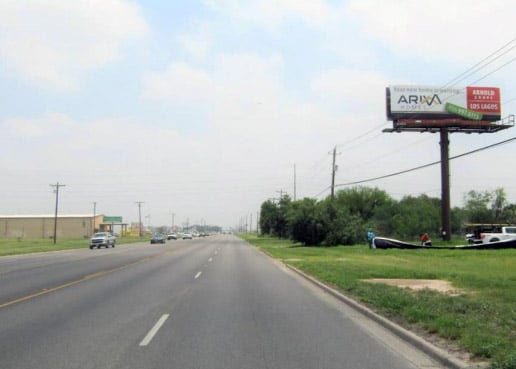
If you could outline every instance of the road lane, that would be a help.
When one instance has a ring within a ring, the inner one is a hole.
[[[156,246],[144,243],[118,247],[114,249],[86,250],[76,250],[33,255],[23,255],[15,257],[0,258],[0,280],[2,284],[0,291],[0,307],[4,306],[20,299],[45,293],[76,282],[102,275],[140,262],[144,262],[168,252],[183,252],[187,250],[184,244],[179,243]]]
[[[18,304],[0,309],[0,367],[4,369],[136,368],[140,369],[161,368],[225,368],[282,368],[310,369],[319,368],[387,368],[406,369],[418,367],[428,369],[438,367],[425,361],[409,360],[358,323],[356,315],[345,311],[289,272],[252,247],[232,236],[219,236],[174,244],[178,251],[163,254],[148,261]]]
[[[180,247],[180,252],[165,254],[158,258],[94,279],[15,305],[0,309],[0,365],[1,369],[12,368],[106,368],[119,361],[126,351],[134,350],[157,317],[161,316],[161,311],[173,309],[174,305],[184,300],[188,295],[194,272],[203,266],[210,253],[211,246],[206,242],[193,242]]]
[[[264,369],[363,368],[401,369],[416,368],[440,368],[428,358],[413,351],[408,355],[402,355],[397,350],[411,350],[399,340],[394,346],[386,343],[394,338],[388,334],[382,341],[376,337],[376,329],[365,329],[363,322],[357,324],[357,314],[328,301],[328,296],[321,297],[321,291],[316,291],[286,269],[280,267],[255,249],[233,238],[228,240],[221,250],[215,252],[213,262],[205,268],[202,276],[192,288],[187,299],[176,305],[168,320],[150,346],[144,349],[131,351],[115,368],[157,368]]]

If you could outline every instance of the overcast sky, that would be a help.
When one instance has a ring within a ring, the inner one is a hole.
[[[516,113],[516,28],[514,24],[515,0],[436,0],[429,2],[406,0],[203,0],[71,0],[0,0],[0,171],[0,214],[52,214],[56,200],[50,184],[61,183],[59,211],[63,214],[92,214],[94,201],[98,213],[121,216],[128,223],[138,220],[138,201],[142,201],[142,220],[154,226],[174,224],[203,222],[224,227],[237,225],[244,216],[255,218],[262,202],[286,192],[294,197],[294,165],[296,169],[296,198],[328,196],[331,179],[331,149],[338,147],[336,184],[368,179],[440,160],[438,133],[382,133],[382,129],[392,127],[385,114],[385,86],[399,84],[443,86],[497,50],[508,45],[482,68],[455,84],[501,87],[502,116]],[[491,191],[502,186],[511,202],[516,203],[516,141],[451,161],[452,205],[463,206],[463,194],[470,190]],[[381,188],[397,199],[407,195],[440,197],[440,167],[436,166],[363,185]],[[516,136],[515,128],[492,134],[451,134],[450,155],[456,155]]]

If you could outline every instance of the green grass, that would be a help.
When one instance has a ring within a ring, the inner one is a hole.
[[[89,248],[89,239],[66,239],[60,240],[58,239],[55,246],[52,239],[0,239],[0,256],[23,254],[41,252],[57,251],[62,250],[84,248]],[[147,238],[127,237],[117,238],[117,244],[121,244],[146,241],[148,240]]]
[[[303,247],[287,241],[253,235],[242,235],[246,240],[286,263],[295,267],[342,291],[388,317],[410,328],[415,325],[429,332],[449,340],[467,350],[480,359],[490,359],[492,369],[516,369],[516,250],[395,250],[372,250],[365,245],[333,247]],[[363,281],[372,278],[442,279],[452,282],[453,286],[465,290],[460,296],[452,296],[426,289],[420,292],[379,284],[374,284]]]

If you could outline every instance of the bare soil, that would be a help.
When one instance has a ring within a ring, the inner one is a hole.
[[[414,290],[431,289],[436,291],[454,296],[460,295],[464,293],[464,291],[458,288],[452,286],[451,282],[444,280],[437,280],[415,279],[369,279],[363,281],[374,283],[381,283],[390,285],[402,288],[408,288]]]

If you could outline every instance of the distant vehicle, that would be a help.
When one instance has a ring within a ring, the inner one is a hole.
[[[171,233],[167,235],[167,240],[177,240],[177,235],[175,233]]]
[[[185,232],[187,233],[183,233],[183,240],[188,239],[192,239],[193,237],[191,233]]]
[[[102,247],[115,247],[116,241],[116,237],[114,236],[109,232],[96,232],[90,239],[89,246],[91,250],[95,247],[99,248]]]
[[[150,242],[151,244],[160,243],[166,243],[165,239],[162,234],[154,234],[152,238],[151,237]]]

